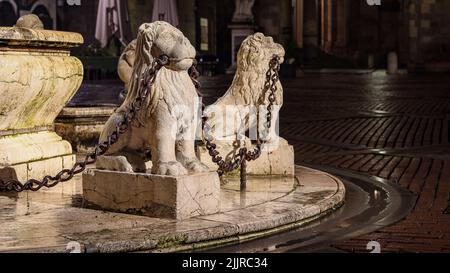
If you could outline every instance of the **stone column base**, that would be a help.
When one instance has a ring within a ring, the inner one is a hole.
[[[257,160],[249,162],[247,166],[247,173],[250,175],[260,175],[265,176],[270,175],[293,176],[295,175],[295,159],[293,146],[284,141],[283,140],[277,148],[271,151],[263,151],[261,156]],[[218,144],[217,150],[221,153],[219,155],[229,161],[238,153],[240,147],[235,147],[231,144],[228,143],[224,144]],[[199,146],[197,150],[197,155],[202,163],[206,164],[211,170],[219,170],[216,164],[212,162],[211,158],[205,146]],[[256,148],[254,146],[249,148],[250,149]]]
[[[0,137],[0,177],[25,181],[31,179],[41,179],[47,175],[54,176],[62,170],[72,168],[77,158],[72,153],[71,144],[64,140],[54,132],[48,131],[34,133],[13,135]]]
[[[128,213],[135,213],[153,217],[168,218],[180,220],[187,219],[192,217],[213,214],[219,212],[220,208],[220,181],[217,173],[208,173],[182,176],[178,177],[147,174],[129,173],[92,169],[83,174],[83,196],[88,205],[104,210]]]
[[[98,143],[98,140],[105,124],[110,116],[113,114],[116,107],[65,107],[55,121],[55,131],[66,140],[70,142],[74,150],[78,153],[84,154],[94,151],[95,147]]]

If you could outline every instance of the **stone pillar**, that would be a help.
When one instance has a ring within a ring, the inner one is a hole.
[[[346,47],[348,42],[348,25],[349,7],[348,0],[341,0],[336,2],[336,35],[334,43],[334,48],[339,51],[345,50]]]
[[[18,179],[22,181],[30,179],[41,179],[46,175],[55,175],[64,168],[71,168],[75,160],[70,143],[64,140],[54,132],[54,120],[63,108],[73,96],[80,86],[83,78],[83,65],[77,58],[70,56],[69,48],[83,44],[83,37],[76,33],[10,27],[0,29],[0,85],[0,177]]]
[[[368,66],[367,64],[368,69],[374,69],[376,68],[375,61],[375,55],[373,54],[369,54],[368,57]]]
[[[237,52],[240,47],[241,43],[250,35],[254,34],[255,31],[254,18],[252,10],[255,0],[235,0],[235,11],[232,19],[232,23],[228,26],[231,30],[231,41],[232,45],[231,49],[232,63],[230,67],[227,72],[232,74],[236,69],[236,60]]]
[[[398,57],[396,52],[391,52],[388,54],[387,65],[387,73],[390,74],[397,74],[398,72]]]
[[[318,46],[319,38],[319,12],[317,4],[317,1],[313,1],[307,0],[309,1],[303,1],[303,45],[306,46],[308,45],[316,47]]]
[[[322,27],[321,25],[322,31],[321,29],[322,37],[322,49],[326,52],[331,52],[333,44],[333,26],[334,28],[333,20],[334,18],[333,13],[333,9],[334,1],[330,0],[321,0],[321,15],[322,23],[321,21]]]
[[[279,43],[286,46],[290,43],[292,42],[292,36],[294,23],[293,19],[294,13],[292,9],[292,1],[290,0],[279,0],[278,2],[277,0],[279,7],[279,16],[280,20],[279,25],[279,35],[278,39],[276,39]]]
[[[295,36],[296,46],[299,48],[303,48],[304,44],[304,0],[296,0],[295,7],[295,28],[294,26]]]

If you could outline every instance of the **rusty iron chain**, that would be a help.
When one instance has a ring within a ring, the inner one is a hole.
[[[64,169],[55,176],[46,176],[41,180],[31,179],[24,183],[14,179],[8,179],[0,178],[0,192],[11,192],[38,191],[43,188],[51,188],[61,183],[68,182],[76,175],[85,171],[88,165],[96,163],[98,157],[106,154],[110,147],[118,141],[120,136],[127,132],[131,124],[135,119],[150,91],[157,73],[161,68],[169,63],[169,56],[163,55],[158,58],[147,68],[140,81],[141,86],[138,95],[127,110],[123,114],[123,120],[116,126],[116,130],[108,136],[107,141],[97,145],[92,153],[87,155],[83,161],[77,163],[70,169]],[[260,157],[262,146],[265,143],[259,139],[256,147],[253,151],[249,151],[245,147],[240,149],[237,157],[230,162],[225,162],[217,150],[217,145],[213,143],[213,138],[208,134],[211,130],[207,123],[207,118],[203,116],[202,121],[206,147],[212,159],[219,167],[218,171],[220,175],[236,170],[240,167],[241,173],[241,189],[245,188],[246,182],[246,162],[256,160]],[[266,122],[265,127],[267,135],[271,127],[272,121],[272,111],[276,98],[277,84],[279,80],[279,71],[280,65],[278,56],[274,56],[269,64],[269,68],[266,74],[266,82],[264,86],[265,92],[269,91]],[[197,63],[195,60],[193,65],[189,71],[190,76],[200,97],[202,97],[200,90],[200,85],[197,80],[199,74],[196,68]],[[203,103],[202,111],[206,110]]]
[[[221,176],[227,173],[229,173],[240,168],[240,175],[241,189],[242,191],[246,189],[247,175],[247,162],[254,161],[260,157],[262,152],[262,145],[266,143],[266,141],[260,139],[258,134],[258,139],[255,149],[249,151],[246,147],[241,148],[235,157],[231,161],[227,162],[221,157],[216,144],[214,144],[214,139],[211,135],[211,128],[207,123],[208,118],[203,114],[202,119],[203,132],[204,138],[203,138],[205,146],[214,163],[219,167],[218,172]],[[268,136],[271,128],[273,115],[272,113],[276,99],[276,93],[278,89],[277,84],[279,80],[280,57],[275,55],[269,62],[269,68],[266,74],[266,80],[264,86],[264,95],[269,90],[266,121],[264,125],[266,137]],[[190,75],[193,82],[197,89],[197,92],[201,98],[200,85],[197,79],[199,74],[196,68],[196,63],[191,67]],[[202,105],[202,113],[204,113],[206,107],[204,103]]]
[[[106,154],[110,147],[118,141],[120,136],[126,132],[142,107],[143,102],[149,94],[152,85],[158,72],[161,68],[169,63],[169,57],[166,55],[161,55],[160,57],[155,59],[151,65],[147,67],[140,81],[139,93],[135,100],[131,104],[129,108],[125,111],[123,120],[116,126],[116,130],[108,136],[107,141],[101,143],[96,146],[94,152],[86,156],[84,160],[75,164],[72,169],[64,169],[55,176],[46,176],[41,180],[31,179],[24,183],[14,179],[6,179],[0,178],[0,192],[12,192],[37,191],[43,188],[51,188],[61,183],[69,181],[76,175],[85,171],[88,165],[94,164],[99,156]]]

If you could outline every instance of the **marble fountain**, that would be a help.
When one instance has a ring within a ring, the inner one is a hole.
[[[0,193],[0,252],[67,252],[75,249],[81,252],[167,252],[184,251],[241,242],[296,228],[331,213],[343,204],[346,190],[339,179],[326,173],[295,165],[293,147],[276,134],[277,113],[283,101],[281,82],[276,83],[277,94],[269,140],[263,145],[261,156],[247,165],[247,188],[241,191],[240,179],[233,173],[219,177],[216,166],[211,160],[210,152],[204,145],[196,146],[195,141],[203,138],[201,132],[199,138],[198,96],[188,71],[195,56],[195,50],[180,31],[166,23],[156,22],[140,26],[135,48],[135,59],[131,66],[122,69],[132,69],[127,84],[128,96],[103,127],[100,142],[108,141],[110,135],[125,118],[134,101],[148,85],[142,84],[158,57],[165,53],[168,58],[152,76],[151,93],[145,97],[143,107],[129,127],[99,160],[81,176],[77,176],[71,181],[38,192]],[[71,145],[53,131],[53,122],[58,114],[78,89],[82,80],[82,63],[70,54],[69,48],[82,45],[83,39],[79,34],[38,29],[13,27],[0,29],[0,146],[0,178],[24,181],[57,172],[74,164]],[[255,142],[245,136],[246,132],[258,127],[258,119],[252,120],[250,109],[267,104],[264,88],[269,60],[275,55],[283,62],[284,49],[270,38],[259,33],[250,36],[244,41],[238,56],[237,71],[232,85],[224,97],[206,109],[217,143],[216,151],[227,159],[236,157],[236,144],[255,150]],[[236,121],[223,123],[221,116]],[[234,110],[228,112],[230,104]],[[147,156],[151,151],[151,161]]]

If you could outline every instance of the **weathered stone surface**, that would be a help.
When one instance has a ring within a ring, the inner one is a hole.
[[[55,123],[55,132],[71,143],[73,148],[79,153],[85,153],[92,152],[97,143],[106,122],[110,116],[114,113],[115,107],[67,107],[62,110]]]
[[[27,163],[12,165],[4,166],[0,166],[0,177],[5,178],[12,179],[16,179],[20,181],[26,181],[30,179],[41,179],[48,175],[55,175],[64,169],[71,169],[76,161],[76,155],[68,155],[66,156],[60,156],[33,161]],[[41,191],[49,191],[49,189],[41,189]]]
[[[54,132],[46,131],[27,134],[21,134],[5,136],[0,136],[0,166],[7,166],[34,161],[72,154],[71,144],[64,140]]]
[[[126,117],[128,111],[142,92],[143,88],[142,80],[147,80],[149,65],[162,54],[167,55],[168,61],[158,72],[154,78],[148,98],[143,100],[142,110],[137,113],[138,122],[131,123],[128,130],[111,146],[106,155],[117,158],[117,164],[108,164],[112,166],[121,164],[124,155],[135,172],[145,171],[146,152],[151,150],[153,166],[151,172],[160,175],[178,176],[193,173],[209,172],[210,170],[196,158],[194,145],[197,128],[197,114],[199,103],[199,97],[188,71],[192,66],[196,53],[195,49],[181,31],[166,22],[158,21],[152,23],[144,24],[140,27],[137,39],[134,65],[127,96],[124,102],[108,120],[98,142],[104,143]],[[126,169],[130,166],[123,166],[112,170],[121,170]]]
[[[22,16],[18,19],[16,24],[15,27],[25,28],[36,29],[44,29],[44,27],[43,23],[37,15],[33,14],[27,14]]]
[[[87,246],[91,251],[108,252],[116,252],[162,250],[194,249],[225,243],[238,243],[241,238],[255,238],[263,234],[268,235],[278,231],[297,227],[298,222],[304,223],[320,216],[322,212],[339,207],[345,197],[345,188],[339,180],[325,173],[301,167],[296,167],[296,179],[268,177],[249,178],[247,191],[243,195],[239,190],[239,179],[227,179],[220,191],[221,200],[220,213],[208,216],[202,216],[180,221],[171,219],[155,218],[85,209],[79,197],[82,193],[81,177],[77,176],[73,184],[61,184],[47,192],[40,192],[32,194],[22,193],[17,196],[0,196],[0,206],[2,210],[0,214],[0,252],[10,251],[14,252],[33,251],[37,252],[50,251],[65,251],[68,242],[75,241],[81,244],[83,251]],[[40,232],[35,232],[38,225]],[[324,193],[321,188],[328,189]],[[112,186],[116,180],[111,180]]]
[[[47,126],[51,126],[59,113],[80,87],[83,75],[83,68],[81,63],[77,58],[53,53],[41,53],[38,55],[31,52],[15,52],[5,51],[0,48],[0,88],[0,112],[4,114],[0,116],[0,130],[6,130],[10,131]]]
[[[11,46],[18,46],[22,45],[31,46],[44,46],[59,48],[66,48],[75,47],[79,46],[83,44],[84,40],[81,34],[72,32],[66,32],[49,30],[33,29],[27,28],[5,27],[0,27],[0,41],[4,44]]]
[[[248,174],[261,175],[294,175],[294,149],[285,140],[279,137],[276,130],[279,112],[283,103],[283,88],[279,80],[276,84],[277,89],[275,95],[274,107],[272,111],[271,128],[267,131],[270,137],[265,137],[267,124],[261,122],[266,120],[269,92],[266,86],[266,74],[269,68],[269,63],[276,54],[280,59],[281,64],[284,60],[285,52],[282,46],[274,42],[271,37],[265,36],[260,32],[247,37],[238,52],[237,69],[234,79],[226,94],[213,104],[206,108],[205,114],[208,118],[207,123],[211,129],[211,134],[222,158],[231,161],[238,153],[241,147],[245,146],[250,150],[254,149],[246,135],[248,131],[252,140],[263,137],[269,144],[260,158],[249,163],[247,168]],[[196,151],[202,162],[212,169],[217,169],[204,145]]]
[[[44,175],[54,175],[60,171],[63,165],[64,157],[72,154],[71,145],[53,132],[53,126],[55,118],[80,87],[83,76],[83,68],[81,62],[76,58],[70,56],[69,48],[82,44],[83,40],[80,34],[27,28],[6,28],[0,27],[0,89],[0,169],[13,170],[11,174],[14,178],[42,179]],[[24,166],[28,168],[24,172]],[[70,162],[66,158],[66,163]]]
[[[274,55],[280,56],[280,63],[284,62],[285,51],[281,45],[274,42],[272,37],[266,36],[261,33],[257,33],[247,37],[239,50],[237,60],[237,70],[232,83],[225,95],[206,108],[205,114],[208,118],[207,124],[212,128],[212,133],[218,141],[229,140],[231,143],[238,139],[244,139],[243,137],[247,131],[256,127],[258,120],[254,112],[262,113],[261,109],[266,109],[269,102],[269,95],[265,86],[266,80],[266,74],[269,68],[269,64]],[[275,96],[272,125],[276,124],[276,120],[283,103],[283,88],[279,80],[276,85],[277,89]],[[272,126],[269,138],[273,139],[278,135],[275,131],[276,126]],[[264,115],[260,120],[266,120]],[[258,135],[264,135],[261,130]]]
[[[232,22],[253,22],[254,18],[252,10],[255,0],[236,0],[235,3],[235,11],[233,15]]]
[[[137,40],[135,39],[127,45],[119,59],[117,71],[120,78],[124,83],[125,85],[125,89],[128,90],[130,81],[131,81],[132,77],[133,67],[135,62],[136,56],[136,50]]]
[[[286,143],[282,143],[272,150],[263,151],[260,157],[254,161],[248,162],[247,167],[247,173],[251,175],[277,175],[294,176],[295,168],[294,147]],[[211,158],[205,146],[199,146],[197,152],[199,159],[212,170],[216,170],[218,169],[217,165],[213,163]],[[230,159],[239,152],[239,147],[236,147],[229,144],[222,144],[224,145],[219,145],[217,149],[224,158]],[[250,149],[254,148],[256,147],[252,147]]]
[[[28,178],[28,165],[29,164],[25,163],[23,164],[11,165],[11,166],[0,168],[0,177],[3,178],[12,179],[16,179],[20,181],[26,181]]]
[[[140,213],[157,217],[166,217],[180,220],[202,215],[217,213],[220,208],[220,182],[217,173],[210,173],[189,175],[176,177],[170,176],[165,176],[96,170],[89,170],[83,176],[83,194],[86,201],[103,209],[122,212],[129,212]]]

